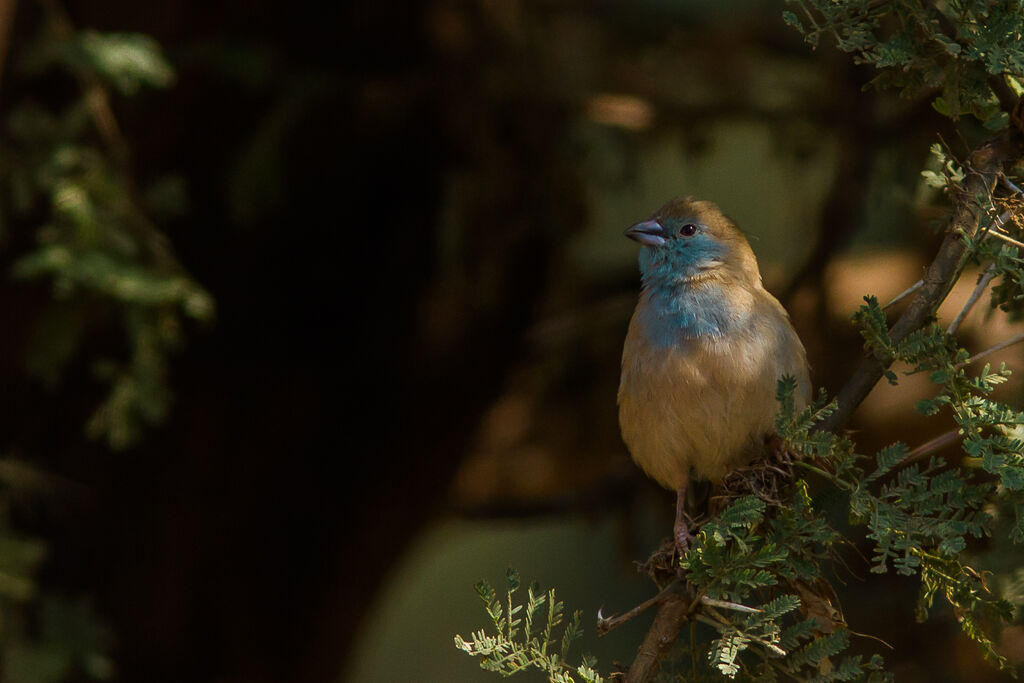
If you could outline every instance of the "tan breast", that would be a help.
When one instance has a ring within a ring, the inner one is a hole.
[[[770,300],[758,301],[757,313],[740,329],[726,337],[684,340],[669,349],[652,346],[634,316],[624,346],[621,381],[618,396],[620,428],[634,460],[655,480],[674,491],[684,484],[691,467],[698,478],[720,479],[733,468],[759,454],[765,436],[774,430],[774,417],[778,408],[775,396],[778,378],[786,373],[797,377],[799,407],[805,406],[811,390],[804,350],[782,307],[768,292],[760,292]]]

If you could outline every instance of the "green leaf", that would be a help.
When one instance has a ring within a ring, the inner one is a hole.
[[[143,34],[117,33],[104,34],[92,31],[85,31],[81,34],[80,47],[86,58],[97,73],[108,80],[124,94],[133,95],[142,85],[165,89],[173,83],[174,71],[162,54],[159,44],[151,37]]]

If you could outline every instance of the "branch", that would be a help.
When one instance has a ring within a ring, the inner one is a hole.
[[[674,591],[666,597],[659,608],[651,627],[648,631],[626,676],[627,683],[647,683],[655,677],[660,669],[660,660],[669,652],[678,636],[682,625],[687,619],[687,613],[691,602],[683,592]]]
[[[1006,162],[1020,157],[1022,153],[1020,141],[1001,138],[983,144],[973,151],[966,166],[967,174],[961,190],[953,193],[953,216],[944,238],[935,257],[927,269],[921,286],[912,302],[890,330],[890,341],[897,344],[932,319],[937,308],[946,297],[957,277],[967,248],[964,236],[973,236],[976,232],[983,212],[979,198],[987,197],[997,178],[996,174]],[[816,426],[818,430],[835,431],[844,426],[852,414],[879,380],[893,359],[876,352],[866,357],[837,395],[838,410]]]

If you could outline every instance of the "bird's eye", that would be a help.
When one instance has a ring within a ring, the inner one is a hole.
[[[697,231],[697,226],[691,223],[687,223],[680,227],[679,232],[680,236],[688,237],[693,236]]]

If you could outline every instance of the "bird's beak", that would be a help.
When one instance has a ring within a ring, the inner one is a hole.
[[[649,220],[634,225],[628,228],[624,234],[628,237],[646,246],[664,246],[666,243],[667,234],[661,224],[654,220]]]

